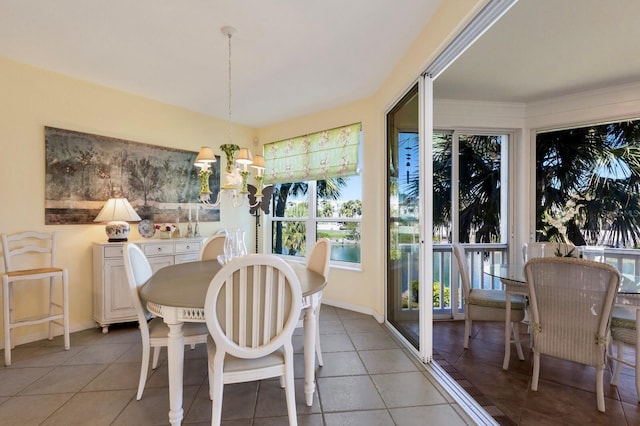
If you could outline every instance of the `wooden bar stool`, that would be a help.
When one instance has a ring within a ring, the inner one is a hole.
[[[70,348],[69,327],[68,292],[68,269],[56,266],[55,257],[56,238],[54,233],[43,233],[28,231],[23,233],[9,234],[2,234],[2,242],[5,271],[3,275],[3,321],[5,365],[11,365],[11,350],[15,345],[15,340],[12,344],[13,336],[13,328],[44,323],[49,323],[48,337],[50,341],[54,336],[54,324],[63,327],[65,351]],[[15,319],[13,311],[13,284],[23,284],[27,281],[40,280],[49,278],[49,289],[48,312],[37,316]],[[56,277],[61,280],[62,288],[62,302],[55,302]],[[24,264],[31,267],[24,268]]]

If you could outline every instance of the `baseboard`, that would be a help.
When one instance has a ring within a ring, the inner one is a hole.
[[[322,303],[328,305],[352,311],[372,316],[376,319],[377,322],[382,323],[384,322],[384,317],[372,309],[367,307],[364,307],[360,305],[356,305],[328,299],[324,297],[322,299]]]

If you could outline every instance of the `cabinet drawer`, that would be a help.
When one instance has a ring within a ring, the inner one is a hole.
[[[121,245],[117,245],[115,246],[105,246],[104,249],[104,257],[107,258],[122,258],[123,256],[123,246]]]
[[[180,254],[175,256],[175,263],[177,264],[182,263],[193,262],[198,260],[198,253],[188,253],[186,254]]]
[[[166,243],[160,243],[144,244],[142,248],[145,255],[147,256],[162,255],[173,254],[173,244],[170,242]]]
[[[178,242],[175,244],[175,248],[176,254],[183,253],[191,253],[196,252],[196,253],[200,251],[201,246],[200,242]]]

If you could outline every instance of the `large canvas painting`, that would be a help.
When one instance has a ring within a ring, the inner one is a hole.
[[[200,184],[194,164],[197,153],[188,151],[157,146],[45,126],[46,177],[45,194],[45,224],[85,224],[92,223],[107,199],[114,197],[126,197],[142,219],[149,219],[156,223],[187,221],[190,209],[195,222],[195,209],[199,206],[198,217],[200,221],[220,221],[220,208],[198,204]],[[219,158],[213,164],[209,183],[212,193],[210,198],[215,200],[220,187],[220,162]]]

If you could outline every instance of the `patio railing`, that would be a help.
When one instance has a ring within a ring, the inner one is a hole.
[[[433,309],[434,317],[459,317],[462,313],[462,308],[459,278],[456,264],[451,262],[452,252],[452,244],[435,244],[433,252],[433,278],[434,292]],[[485,266],[492,264],[508,262],[508,246],[504,244],[464,244],[468,259],[469,271],[473,288],[490,289],[502,289],[499,279],[491,277],[484,273]],[[640,249],[621,249],[585,246],[578,249],[584,258],[604,262],[610,264],[623,273],[631,275],[640,275]],[[521,259],[521,255],[519,251],[516,258]]]

